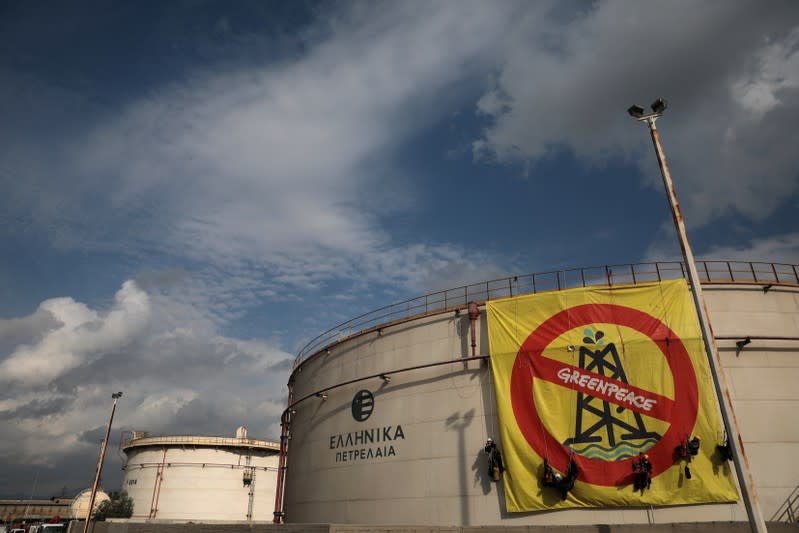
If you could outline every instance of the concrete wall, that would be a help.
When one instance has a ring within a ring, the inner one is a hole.
[[[297,405],[292,420],[285,502],[286,522],[453,525],[590,524],[634,524],[709,521],[746,521],[746,514],[741,504],[646,508],[581,509],[552,512],[505,514],[502,486],[487,478],[485,456],[479,452],[487,436],[498,436],[492,385],[486,364],[479,362],[457,363],[392,375],[389,383],[376,378],[327,391],[327,399],[313,397]],[[719,340],[720,350],[766,520],[775,513],[799,482],[799,471],[792,462],[799,452],[799,432],[793,414],[799,406],[799,342],[755,340],[736,355],[735,340]],[[445,313],[392,326],[343,341],[307,361],[292,376],[295,400],[319,390],[369,375],[435,362],[442,362],[470,355],[469,321],[465,313]],[[799,336],[799,288],[775,287],[764,293],[762,286],[706,286],[705,294],[716,336],[765,336],[794,337]],[[362,390],[368,390],[374,398],[372,414],[364,421],[355,420],[351,408],[355,394]],[[477,354],[489,352],[484,311],[477,322]]]
[[[128,457],[122,487],[134,501],[134,518],[155,518],[177,520],[246,520],[250,500],[252,497],[252,520],[271,520],[273,516],[278,457],[274,452],[239,448],[146,447],[127,449]],[[249,487],[243,483],[243,475],[247,467],[247,453],[251,453],[249,466],[254,468],[254,481]]]

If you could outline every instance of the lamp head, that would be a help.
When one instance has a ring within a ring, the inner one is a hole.
[[[644,114],[644,109],[641,105],[634,104],[627,110],[630,115],[634,118],[641,118]]]
[[[113,399],[117,399],[121,397],[123,393],[122,392],[118,392],[116,393],[112,393],[112,397]]]
[[[656,101],[651,104],[651,108],[654,113],[658,114],[662,114],[665,110],[667,108],[668,104],[666,100],[662,98],[658,98]]]

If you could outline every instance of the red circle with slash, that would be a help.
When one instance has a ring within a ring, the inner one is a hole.
[[[562,472],[567,470],[571,451],[546,431],[535,403],[534,392],[536,379],[543,379],[615,404],[630,410],[668,422],[669,430],[646,452],[652,464],[652,477],[657,476],[673,465],[675,448],[681,443],[683,437],[692,432],[698,413],[698,390],[696,377],[691,358],[680,338],[659,319],[637,309],[611,304],[585,304],[560,311],[541,324],[527,337],[517,354],[511,377],[510,389],[513,412],[522,433],[529,444],[540,457],[546,458],[553,467]],[[666,359],[674,381],[674,399],[546,357],[542,353],[558,337],[569,330],[597,323],[615,324],[636,330],[656,344]],[[608,461],[573,455],[580,470],[579,481],[602,486],[615,486],[629,484],[632,472],[632,457],[616,461]],[[564,383],[557,373],[564,368],[591,375],[641,396],[655,401],[651,410],[618,401],[612,394],[602,394],[571,382]]]

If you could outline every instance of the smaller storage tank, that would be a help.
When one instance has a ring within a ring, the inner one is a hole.
[[[279,446],[277,442],[249,438],[247,430],[244,426],[237,428],[236,437],[183,436],[152,436],[143,432],[132,432],[126,440],[123,436],[121,447],[127,457],[122,488],[133,500],[134,506],[132,519],[155,519],[202,522],[272,521],[274,508]]]
[[[90,500],[91,498],[91,488],[82,491],[77,495],[76,495],[71,504],[70,509],[71,518],[76,519],[83,520],[86,518]],[[93,512],[97,511],[102,502],[110,500],[110,496],[101,490],[98,490],[95,496],[95,500],[93,508]]]

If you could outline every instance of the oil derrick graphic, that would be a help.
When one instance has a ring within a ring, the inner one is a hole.
[[[624,408],[582,392],[578,391],[577,396],[575,430],[574,437],[568,438],[563,444],[567,446],[588,444],[584,451],[595,448],[588,456],[598,454],[607,459],[617,460],[634,455],[638,451],[653,444],[662,436],[656,432],[648,431],[640,414],[632,410],[635,425],[614,415],[623,413]],[[594,344],[597,349],[581,346],[579,350],[579,368],[629,384],[628,380],[614,343],[608,343],[604,348],[603,332],[597,330],[595,338],[592,330],[586,329],[583,343]],[[583,429],[585,412],[595,415],[598,419],[594,424]],[[608,449],[596,444],[604,441],[603,434],[606,434]],[[620,441],[628,445],[615,451]]]

